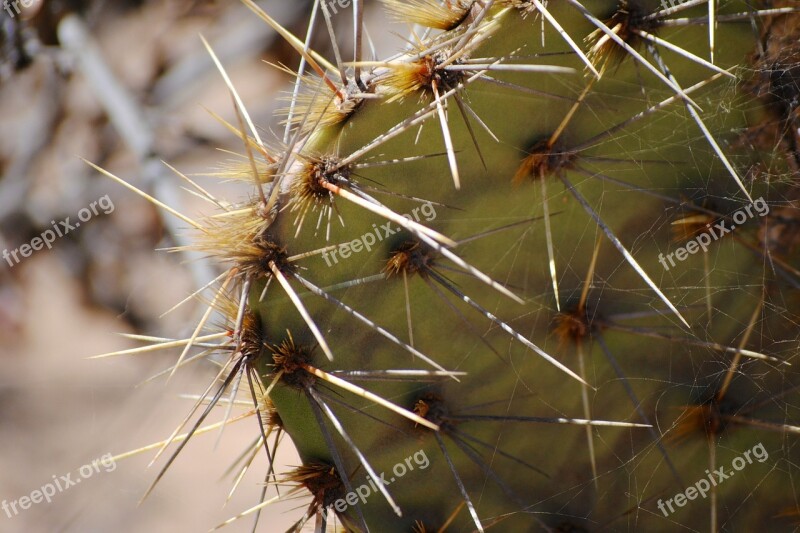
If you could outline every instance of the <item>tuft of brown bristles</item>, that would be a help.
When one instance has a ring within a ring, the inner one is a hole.
[[[554,332],[559,341],[559,346],[563,348],[570,344],[581,344],[591,335],[592,327],[584,311],[577,309],[571,312],[558,313],[554,319],[555,323]]]
[[[366,92],[352,82],[338,92],[330,93],[326,80],[315,74],[307,74],[300,78],[299,90],[297,94],[281,98],[290,102],[290,106],[278,109],[277,114],[287,117],[280,124],[299,128],[302,134],[306,135],[322,129],[344,123],[350,117],[354,114],[368,97],[374,86],[368,79],[366,86]]]
[[[423,278],[427,276],[427,272],[434,264],[434,250],[419,241],[413,240],[409,240],[404,242],[398,247],[393,250],[390,257],[383,270],[387,277],[399,276],[404,274],[409,275],[419,274]]]
[[[724,432],[726,425],[719,403],[713,400],[702,404],[682,406],[682,411],[675,425],[674,433],[667,438],[672,442],[682,442],[691,435],[701,433],[704,437],[711,438]]]
[[[420,25],[425,27],[447,31],[455,29],[469,19],[473,9],[482,2],[475,0],[426,0],[382,0],[389,15],[394,21]]]
[[[793,505],[785,508],[776,516],[782,518],[787,518],[791,519],[796,526],[800,526],[800,509],[797,505]]]
[[[671,228],[673,236],[673,242],[684,242],[694,238],[703,233],[707,232],[714,220],[709,214],[693,214],[674,220],[671,224]]]
[[[306,366],[313,360],[312,349],[302,346],[298,346],[295,342],[291,333],[287,331],[287,337],[281,344],[272,346],[272,351],[273,367],[276,374],[280,372],[282,383],[294,388],[305,389],[315,383],[316,378],[311,374],[306,371]]]
[[[249,255],[241,257],[238,263],[241,272],[252,279],[257,279],[268,278],[273,275],[270,266],[272,262],[280,272],[289,277],[295,271],[297,267],[288,260],[288,256],[287,249],[266,235],[257,235],[249,244],[247,249]]]
[[[514,184],[519,184],[528,179],[539,180],[555,175],[563,169],[567,169],[577,155],[573,152],[565,151],[550,145],[549,139],[543,139],[535,143],[528,151],[529,155],[524,158],[513,178]]]
[[[381,75],[380,79],[382,84],[390,95],[386,102],[390,102],[402,99],[409,95],[414,94],[432,95],[435,87],[440,94],[456,87],[465,79],[464,71],[453,71],[445,70],[442,66],[450,61],[452,56],[456,52],[451,48],[444,48],[427,54],[418,49],[418,58],[412,61],[392,63],[386,73]],[[461,65],[467,57],[466,54],[462,54],[449,65]]]
[[[442,397],[434,393],[429,392],[420,397],[415,403],[413,410],[415,414],[440,426],[441,427],[447,414],[447,409],[444,401]]]
[[[344,485],[334,466],[329,464],[312,462],[298,467],[286,474],[286,481],[304,486],[313,496],[313,505],[318,508],[324,508],[331,507],[335,501],[345,496],[346,492]]]
[[[649,18],[650,14],[644,5],[638,0],[620,0],[618,7],[614,14],[604,22],[620,39],[634,49],[640,48],[644,40],[638,33],[639,29],[651,34],[655,34],[661,25],[659,18]],[[609,66],[618,66],[630,54],[600,29],[596,29],[586,37],[585,41],[589,47],[587,56],[601,73]]]
[[[244,358],[249,361],[255,361],[260,357],[267,346],[264,340],[261,321],[257,315],[248,309],[244,314],[241,325],[240,342],[239,350]]]
[[[234,207],[218,215],[209,217],[203,220],[203,226],[206,230],[190,248],[191,250],[206,253],[222,262],[230,265],[230,270],[237,278],[254,280],[271,277],[269,262],[273,260],[280,270],[290,276],[294,268],[288,260],[286,249],[266,234],[271,220],[262,216],[262,203],[256,200],[240,207]],[[183,248],[175,248],[179,251]]]
[[[302,212],[324,205],[330,204],[333,193],[321,185],[323,181],[337,185],[349,182],[351,174],[350,166],[339,167],[340,158],[328,155],[316,157],[305,157],[302,168],[298,173],[297,178],[293,180],[290,189],[292,197],[292,211],[300,210]]]

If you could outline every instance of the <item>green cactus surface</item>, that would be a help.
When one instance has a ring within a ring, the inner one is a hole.
[[[226,119],[233,134],[242,138],[241,165],[230,172],[250,182],[253,192],[198,223],[197,248],[219,259],[223,268],[211,306],[228,318],[219,351],[227,362],[208,394],[217,399],[237,394],[258,407],[261,452],[272,456],[275,435],[288,434],[304,464],[293,472],[268,472],[264,502],[287,480],[311,495],[293,529],[390,532],[483,531],[791,531],[798,524],[798,328],[800,305],[798,186],[800,158],[800,4],[790,1],[689,0],[681,3],[638,0],[382,0],[395,25],[366,30],[407,35],[393,57],[371,57],[362,19],[365,1],[317,3],[310,24],[323,35],[332,17],[353,16],[357,37],[338,35],[337,58],[322,58],[250,0],[243,1],[271,32],[280,32],[303,60],[303,74],[288,80],[287,130],[268,135],[253,128],[242,104]],[[199,324],[196,337],[221,332],[210,321]],[[270,532],[269,505],[261,510],[261,530]]]

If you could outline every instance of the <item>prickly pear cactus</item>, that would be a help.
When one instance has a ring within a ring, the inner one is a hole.
[[[216,281],[210,308],[227,316],[227,326],[215,329],[207,313],[179,357],[213,348],[226,360],[189,432],[196,433],[219,398],[241,396],[253,404],[258,450],[272,458],[277,435],[288,434],[304,464],[290,473],[268,472],[263,502],[293,494],[274,488],[287,480],[312,496],[293,529],[365,531],[552,531],[791,530],[798,517],[798,252],[798,178],[800,127],[800,17],[797,2],[594,0],[383,0],[385,10],[404,27],[369,29],[373,33],[414,27],[406,44],[391,58],[371,58],[362,26],[364,1],[353,1],[355,53],[339,41],[333,61],[317,54],[250,0],[243,3],[294,46],[303,62],[286,113],[286,134],[262,139],[239,99],[227,127],[242,139],[243,166],[230,172],[253,183],[252,197],[227,203],[198,190],[221,212],[197,223],[197,248],[219,259],[224,271]],[[327,31],[339,3],[318,2],[309,18],[312,31]],[[256,506],[269,532],[268,504]]]

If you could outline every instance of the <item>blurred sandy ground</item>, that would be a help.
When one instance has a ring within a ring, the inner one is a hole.
[[[166,438],[194,403],[180,394],[201,394],[216,372],[215,365],[203,361],[183,369],[171,380],[140,384],[175,361],[179,351],[89,361],[86,356],[138,346],[114,333],[122,332],[186,338],[204,309],[192,303],[161,319],[160,315],[201,285],[183,256],[153,250],[175,245],[159,210],[82,164],[79,155],[151,191],[153,183],[143,183],[141,161],[109,118],[75,58],[61,48],[55,30],[62,14],[77,8],[118,82],[143,109],[143,118],[154,134],[155,155],[188,174],[213,171],[232,157],[215,149],[241,150],[235,139],[201,107],[205,106],[235,123],[228,92],[198,39],[201,32],[219,53],[253,117],[267,138],[280,127],[273,117],[279,92],[289,88],[290,78],[265,64],[264,60],[296,66],[297,56],[240,3],[191,0],[123,2],[62,1],[37,3],[25,14],[33,19],[2,17],[4,36],[0,76],[0,249],[16,249],[50,227],[50,220],[75,219],[78,211],[106,194],[114,202],[114,213],[99,216],[13,268],[0,262],[0,500],[15,500],[67,473],[75,479],[81,466],[108,453],[116,454]],[[185,450],[148,500],[136,506],[165,459],[148,468],[153,452],[120,462],[112,472],[101,472],[10,519],[0,510],[0,531],[205,531],[257,502],[267,462],[262,456],[230,503],[223,507],[233,479],[224,472],[258,434],[254,418],[230,426],[215,450],[216,433],[196,438]],[[309,2],[274,0],[260,5],[298,34],[305,34]],[[260,531],[283,531],[301,515],[308,499],[303,497],[271,507],[263,513]],[[181,189],[179,181],[165,169],[158,177],[179,193],[183,210],[191,217],[211,209]],[[248,192],[243,187],[198,177],[204,186],[233,200]],[[288,441],[282,446],[278,461],[282,466],[299,464]],[[227,530],[249,531],[253,522],[248,517]],[[313,45],[325,53],[327,36],[320,34]],[[349,36],[350,20],[337,19]],[[18,46],[28,47],[31,65]]]

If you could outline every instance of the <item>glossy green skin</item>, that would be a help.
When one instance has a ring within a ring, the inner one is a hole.
[[[599,479],[594,486],[584,427],[534,423],[472,421],[457,427],[491,446],[472,445],[517,497],[512,499],[444,434],[444,441],[485,527],[501,517],[495,531],[533,531],[541,525],[628,531],[709,530],[709,500],[692,501],[667,518],[655,506],[703,478],[708,467],[707,439],[698,431],[681,443],[664,442],[682,481],[674,479],[646,429],[594,428]],[[669,312],[624,323],[736,346],[765,285],[769,289],[767,309],[748,347],[785,359],[795,354],[797,293],[779,282],[767,265],[731,238],[715,244],[708,253],[715,311],[711,326],[706,326],[704,256],[698,253],[665,272],[657,257],[683,243],[671,243],[670,221],[680,216],[663,200],[569,171],[570,179],[694,327],[689,334]],[[459,209],[436,207],[436,218],[425,224],[456,240],[542,214],[540,183],[511,183],[526,147],[553,132],[572,103],[521,94],[480,82],[467,90],[469,103],[503,142],[497,144],[476,124],[477,139],[488,166],[484,169],[455,105],[450,105],[450,126],[458,153],[463,188],[456,192],[444,157],[359,171],[360,183],[379,182],[387,191],[434,200]],[[472,323],[469,327],[423,279],[409,278],[415,346],[448,369],[469,373],[459,382],[356,382],[409,410],[426,392],[441,395],[449,409],[482,414],[584,418],[580,385],[456,299],[448,297]],[[387,487],[404,512],[399,519],[380,494],[370,494],[361,508],[371,531],[410,531],[417,520],[435,532],[463,500],[432,432],[369,402],[319,382],[327,397],[339,398],[363,414],[327,401],[377,472],[386,472],[422,449],[431,464],[424,470],[418,467]],[[623,161],[583,162],[583,167],[674,198],[715,198],[717,210],[729,214],[742,204],[742,196],[680,102],[591,147],[586,154]],[[552,332],[556,311],[549,274],[543,221],[539,220],[459,246],[455,252],[527,300],[522,306],[468,276],[441,269],[465,293],[575,371],[579,369],[576,345],[561,345]],[[575,308],[597,239],[603,240],[588,306],[597,317],[665,309],[556,177],[548,180],[562,308]],[[683,406],[708,397],[719,384],[731,357],[711,350],[609,330],[602,334],[659,435],[668,431]],[[761,442],[770,453],[768,461],[753,463],[719,490],[719,524],[732,530],[754,530],[764,523],[777,532],[791,523],[775,516],[793,501],[789,491],[799,458],[792,437],[755,429],[732,429],[716,437],[718,465],[728,467],[735,456]],[[336,307],[310,294],[303,300],[336,354],[333,364],[316,348],[314,364],[327,370],[430,369]],[[640,81],[651,104],[669,97],[670,90],[628,58],[597,83],[561,139],[568,145],[579,143],[646,108]],[[729,148],[739,130],[761,117],[757,103],[737,88],[741,80],[720,80],[694,95],[706,123],[741,169],[759,154]],[[317,133],[308,149],[326,154],[336,145],[345,156],[423,106],[415,96],[396,103],[368,101],[345,124]],[[293,214],[284,211],[271,230],[293,254],[358,238],[385,221],[337,198],[345,228],[333,218],[330,244],[323,229],[315,234],[316,215],[310,216],[296,238]],[[596,341],[582,345],[587,360],[592,419],[640,422],[624,387]],[[401,277],[331,293],[407,341],[405,295]],[[304,393],[279,384],[271,396],[304,462],[334,460]],[[329,268],[320,256],[302,261],[302,275],[321,287],[380,273],[390,252],[390,238]],[[789,387],[797,378],[795,369],[748,361],[727,396],[738,405]],[[289,329],[297,343],[315,345],[314,338],[282,291],[274,284],[258,308],[268,338],[280,344]],[[481,51],[482,56],[500,55],[526,44],[523,55],[542,51],[539,21],[512,11],[502,15],[502,28]],[[428,119],[416,144],[416,127],[366,157],[382,160],[444,151],[438,119]],[[754,45],[746,24],[720,24],[716,63],[724,68],[745,62]],[[503,74],[500,78],[574,99],[586,82],[579,75]],[[708,55],[705,25],[661,32],[662,36],[704,57]],[[708,70],[666,52],[664,57],[685,88],[711,75]],[[551,1],[551,11],[577,41],[593,29],[568,6]],[[789,423],[798,410],[785,398],[754,413],[757,418]],[[365,471],[337,434],[334,438],[354,488],[365,483]],[[417,203],[383,194],[379,198],[398,213],[410,213]],[[546,25],[545,51],[565,51],[568,46]],[[466,509],[461,510],[449,531],[471,531],[475,527]],[[780,186],[754,185],[751,196],[780,199]],[[583,68],[576,56],[546,57],[539,62]],[[602,18],[613,10],[613,2],[599,1],[585,4]],[[545,472],[545,476],[494,452],[495,448]],[[753,240],[757,227],[752,220],[739,234]],[[357,513],[349,506],[344,520],[357,529]]]

